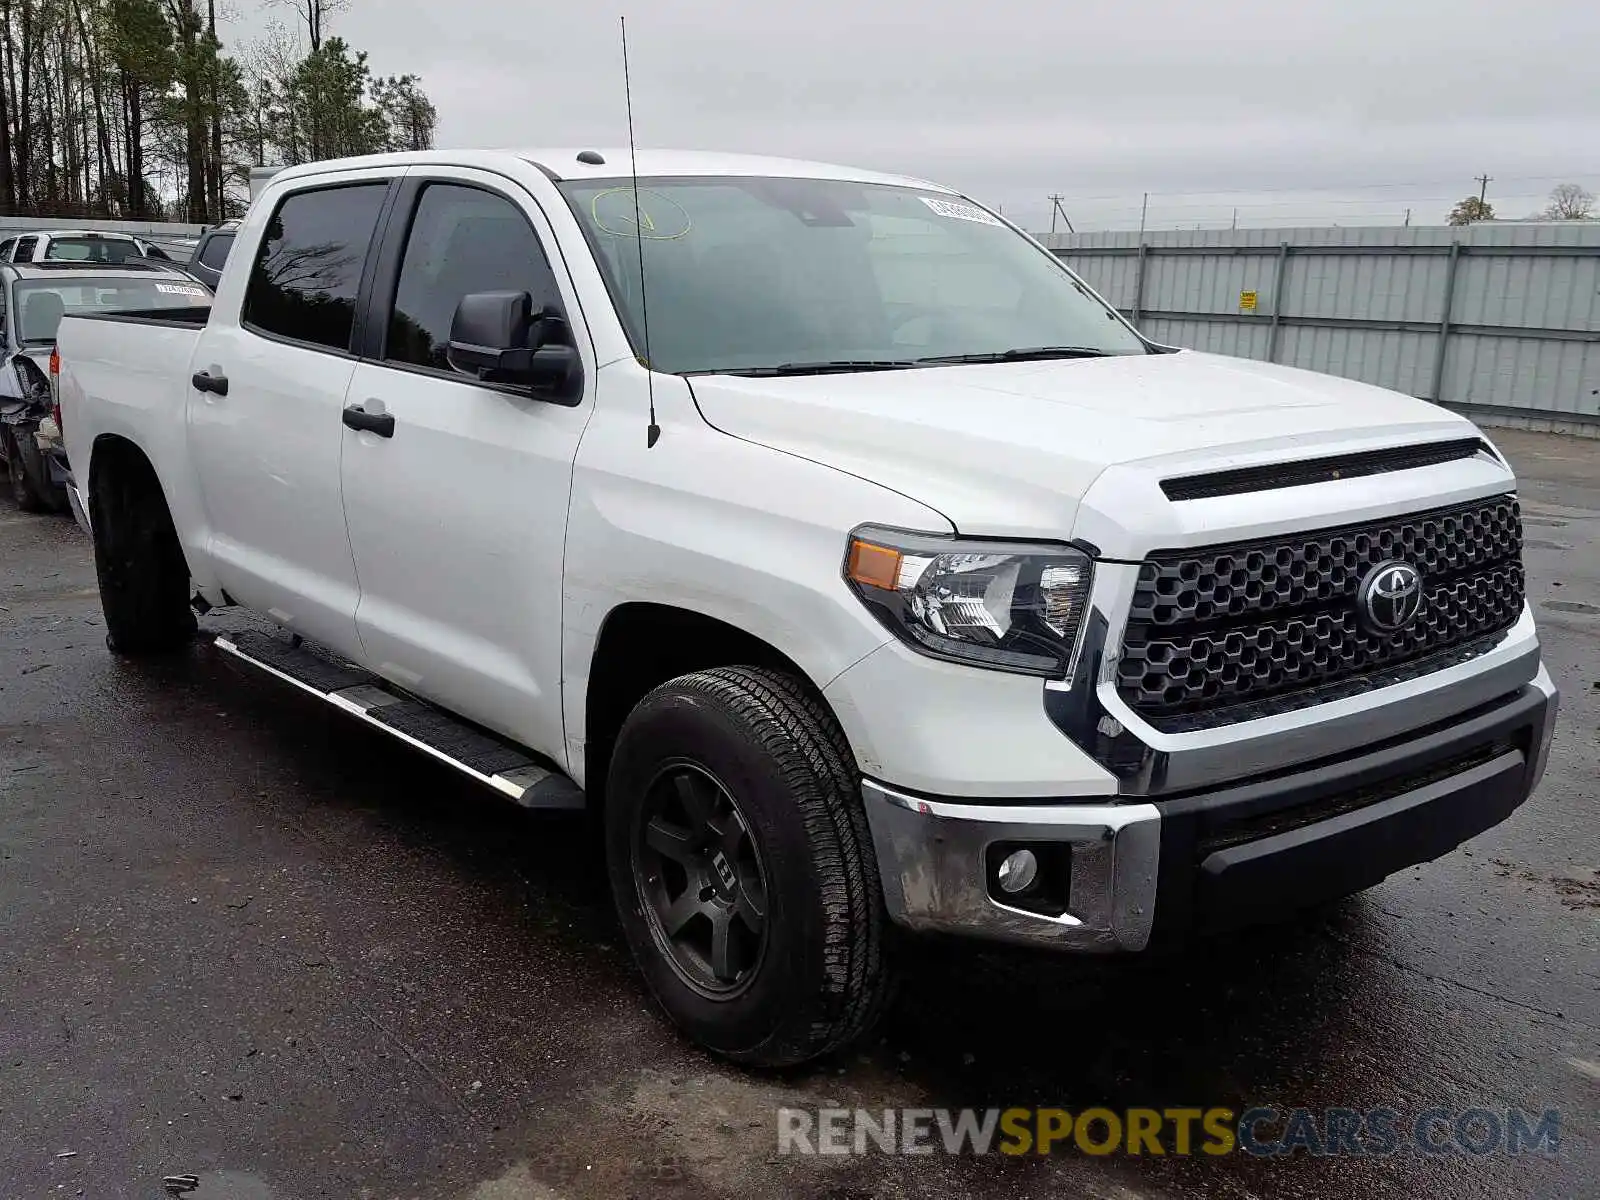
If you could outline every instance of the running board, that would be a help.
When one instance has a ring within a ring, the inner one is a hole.
[[[492,788],[528,809],[581,810],[585,805],[585,795],[570,778],[546,766],[515,745],[466,724],[442,710],[391,690],[385,680],[307,643],[286,641],[253,630],[216,637],[216,648],[314,696]]]

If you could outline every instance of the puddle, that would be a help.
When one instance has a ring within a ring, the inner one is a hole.
[[[1522,520],[1524,525],[1529,525],[1561,528],[1567,525],[1567,521],[1523,515]]]
[[[1589,615],[1600,615],[1600,606],[1581,602],[1555,601],[1546,601],[1541,606],[1546,609],[1559,612]]]
[[[258,1179],[237,1172],[210,1172],[203,1175],[182,1174],[166,1176],[162,1182],[163,1195],[177,1200],[284,1200],[280,1195]]]
[[[1529,548],[1545,549],[1565,552],[1571,548],[1560,543],[1536,539],[1529,539],[1524,542],[1524,547]]]

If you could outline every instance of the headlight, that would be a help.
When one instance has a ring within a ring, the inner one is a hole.
[[[924,653],[977,667],[1044,676],[1065,676],[1076,655],[1092,580],[1093,562],[1087,555],[1067,547],[967,540],[864,527],[850,538],[844,576],[858,595],[895,634]]]

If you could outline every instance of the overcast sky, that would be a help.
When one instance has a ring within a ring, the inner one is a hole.
[[[1058,191],[1078,228],[1137,228],[1141,193],[1150,191],[1150,227],[1228,223],[1236,205],[1240,224],[1398,223],[1409,206],[1415,223],[1437,223],[1485,170],[1498,216],[1526,216],[1562,180],[1600,190],[1600,6],[1592,0],[1537,0],[1478,10],[1457,0],[1189,0],[966,0],[742,0],[651,0],[628,9],[502,0],[352,0],[330,29],[369,53],[375,72],[417,72],[440,111],[440,146],[618,145],[626,138],[617,14],[628,15],[637,131],[641,145],[754,151],[846,162],[937,178],[995,205],[1030,228],[1049,228],[1049,193]],[[253,0],[235,0],[243,8],[234,39],[248,41],[265,23]]]

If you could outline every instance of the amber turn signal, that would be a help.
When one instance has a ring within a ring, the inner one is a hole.
[[[900,551],[858,539],[852,539],[847,564],[847,576],[851,581],[864,586],[893,591],[897,588],[902,556]]]

